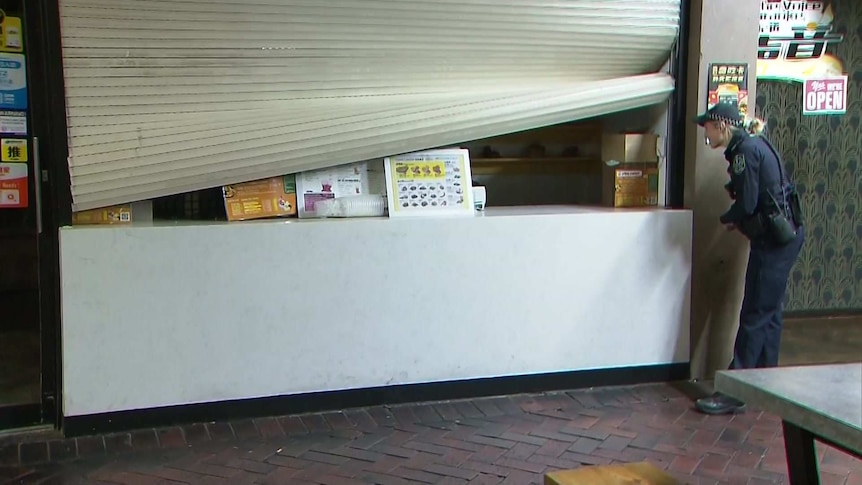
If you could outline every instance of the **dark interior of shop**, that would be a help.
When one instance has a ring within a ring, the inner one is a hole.
[[[0,407],[14,405],[34,404],[39,402],[40,390],[40,340],[38,272],[35,235],[13,235],[0,233],[0,252],[3,256],[3,262],[0,266],[0,333]]]

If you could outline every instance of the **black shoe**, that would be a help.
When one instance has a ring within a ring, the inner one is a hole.
[[[699,399],[696,403],[696,409],[704,414],[713,415],[740,414],[746,411],[746,405],[742,402],[725,395],[716,392],[712,396]]]

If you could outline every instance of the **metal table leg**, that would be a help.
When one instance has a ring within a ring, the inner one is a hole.
[[[815,434],[783,420],[783,430],[790,485],[813,485],[820,484],[819,468],[815,444]]]

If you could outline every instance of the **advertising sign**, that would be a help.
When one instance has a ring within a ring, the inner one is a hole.
[[[469,151],[464,149],[443,149],[396,156],[384,159],[389,213],[390,217],[444,214],[473,214],[475,209],[473,198]]]
[[[24,38],[22,30],[22,22],[20,17],[6,15],[6,13],[0,8],[0,51],[7,52],[23,52],[24,44],[23,46]]]
[[[28,160],[27,139],[1,139],[0,144],[0,161],[5,162],[27,162]]]
[[[11,209],[24,208],[28,207],[28,165],[24,163],[0,163],[0,209]]]
[[[846,114],[848,78],[846,75],[841,77],[821,79],[808,79],[804,81],[803,98],[803,115],[821,115],[842,114]]]
[[[291,216],[297,213],[297,203],[296,184],[294,175],[286,176],[224,186],[222,190],[228,221],[236,221],[275,217]]]
[[[130,204],[116,206],[73,213],[72,218],[73,225],[99,225],[128,224],[132,222],[132,208]]]
[[[843,41],[843,35],[833,32],[834,19],[832,2],[828,0],[761,0],[760,32],[758,50],[757,79],[803,82],[808,78],[823,78],[844,75],[844,67],[842,61],[828,52],[828,47]]]
[[[28,109],[27,83],[25,59],[24,55],[20,54],[6,53],[0,53],[0,109],[24,110]]]
[[[7,135],[28,135],[27,118],[27,113],[24,111],[18,111],[0,110],[0,134]]]
[[[720,103],[732,105],[744,116],[748,113],[748,64],[744,63],[710,63],[708,94],[709,92],[708,109]]]

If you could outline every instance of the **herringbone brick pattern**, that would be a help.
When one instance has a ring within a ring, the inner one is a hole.
[[[105,457],[33,469],[6,470],[11,483],[153,484],[172,483],[288,484],[433,483],[440,484],[539,484],[545,472],[588,465],[649,460],[687,483],[767,484],[784,482],[786,470],[779,419],[754,411],[734,417],[705,417],[693,411],[690,399],[670,385],[644,386],[502,397],[464,401],[370,408],[331,413],[219,423],[153,431],[151,438],[141,432],[105,438]],[[862,463],[840,452],[820,446],[823,484],[862,485]]]

